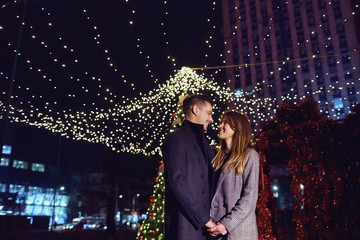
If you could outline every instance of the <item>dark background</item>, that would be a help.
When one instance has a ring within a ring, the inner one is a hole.
[[[63,110],[70,112],[82,111],[87,112],[115,107],[103,98],[108,97],[107,88],[117,97],[110,96],[118,103],[139,97],[139,92],[146,93],[165,82],[183,66],[196,67],[222,65],[223,42],[222,29],[221,1],[210,2],[204,1],[162,1],[76,0],[28,0],[25,13],[24,28],[20,31],[21,20],[24,15],[24,2],[1,1],[0,5],[10,3],[0,11],[0,101],[6,105],[8,101],[9,86],[15,63],[15,50],[21,33],[20,54],[16,63],[15,76],[11,104],[16,108],[28,112],[33,108],[54,117],[61,115]],[[161,157],[157,156],[148,157],[140,154],[116,153],[104,145],[68,139],[58,134],[23,123],[13,123],[5,124],[1,119],[0,126],[3,135],[6,130],[3,143],[13,146],[13,158],[33,162],[46,163],[52,173],[59,171],[61,178],[70,181],[71,175],[89,173],[112,166],[117,174],[153,182]],[[224,73],[215,74],[215,80],[220,83],[224,82]],[[209,70],[203,72],[208,78],[215,71]],[[204,42],[212,36],[210,49]],[[176,67],[167,57],[176,58]],[[111,61],[115,67],[108,67]],[[172,124],[168,123],[167,127],[169,130]],[[154,76],[150,77],[149,68]],[[93,80],[93,76],[102,81]],[[135,90],[129,84],[134,83]],[[110,53],[104,54],[106,48]],[[124,77],[129,83],[123,82]],[[79,62],[73,63],[76,58]],[[83,88],[89,89],[86,93]],[[59,62],[54,62],[55,57]],[[62,67],[63,62],[67,67]]]

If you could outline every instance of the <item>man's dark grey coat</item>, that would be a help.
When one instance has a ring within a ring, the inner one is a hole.
[[[165,240],[189,240],[206,239],[203,229],[204,225],[210,220],[210,201],[212,176],[212,172],[210,162],[214,155],[214,153],[210,147],[203,133],[203,125],[195,124],[185,120],[180,128],[167,136],[162,149],[165,169]],[[200,146],[199,142],[203,142],[203,146]],[[202,140],[198,142],[197,138]]]

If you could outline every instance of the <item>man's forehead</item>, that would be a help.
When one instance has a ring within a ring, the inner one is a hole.
[[[212,110],[212,107],[210,103],[206,102],[206,103],[205,107],[209,109],[210,110]]]

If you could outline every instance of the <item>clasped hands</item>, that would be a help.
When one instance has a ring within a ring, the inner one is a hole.
[[[218,222],[216,223],[211,220],[205,225],[207,228],[207,230],[210,235],[214,237],[220,234],[222,235],[226,235],[227,234],[227,230],[224,225],[220,222]]]

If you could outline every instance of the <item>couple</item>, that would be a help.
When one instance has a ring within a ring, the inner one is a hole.
[[[165,240],[183,240],[216,239],[238,240],[246,239],[253,240],[258,238],[255,210],[258,193],[259,165],[258,153],[251,147],[252,141],[250,122],[246,116],[236,111],[229,111],[224,113],[221,119],[218,136],[220,140],[219,148],[216,155],[210,147],[204,135],[208,125],[212,123],[212,99],[202,95],[190,95],[183,100],[183,112],[185,116],[185,120],[180,128],[167,136],[162,149],[163,153],[165,170]]]

